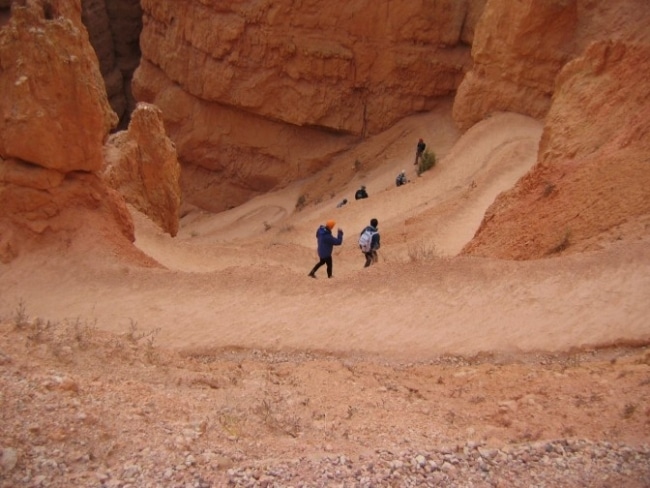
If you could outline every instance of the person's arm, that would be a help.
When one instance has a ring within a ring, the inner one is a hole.
[[[373,243],[372,248],[375,249],[375,250],[380,248],[380,235],[381,234],[377,233],[373,235]]]
[[[335,237],[331,234],[327,234],[325,237],[325,242],[330,245],[341,245],[342,243],[343,236],[343,232],[340,228],[338,231],[338,235],[339,236]]]

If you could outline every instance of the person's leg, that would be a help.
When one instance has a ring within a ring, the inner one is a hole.
[[[376,250],[372,250],[374,251],[371,251],[372,262],[373,264],[378,262],[378,254]]]
[[[364,267],[369,267],[372,263],[372,252],[367,252],[365,253],[364,254],[366,259]]]
[[[327,262],[326,258],[321,258],[308,275],[309,276],[313,278],[317,277],[315,275],[316,272],[322,265],[327,263]]]
[[[328,278],[331,278],[332,277],[333,265],[332,257],[330,256],[326,258],[324,258],[325,263],[327,267],[327,272]]]

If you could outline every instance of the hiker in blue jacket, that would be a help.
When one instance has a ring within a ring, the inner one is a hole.
[[[370,225],[364,228],[359,237],[359,246],[365,256],[366,260],[364,267],[368,267],[372,264],[378,262],[378,256],[377,251],[380,247],[380,235],[377,228],[378,226],[378,220],[374,218],[370,220]]]
[[[316,233],[319,261],[313,268],[308,275],[313,278],[316,278],[315,273],[324,263],[326,266],[328,278],[332,277],[333,264],[332,257],[333,246],[341,245],[343,240],[343,231],[339,228],[336,238],[332,235],[332,230],[335,225],[335,220],[328,220],[325,225],[321,225],[318,229]]]

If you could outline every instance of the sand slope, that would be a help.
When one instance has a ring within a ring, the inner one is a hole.
[[[167,269],[138,268],[98,256],[24,256],[0,270],[0,314],[9,318],[21,301],[29,314],[55,320],[80,316],[109,331],[124,332],[135,323],[140,330],[160,329],[157,342],[176,349],[216,349],[232,347],[325,351],[337,354],[379,354],[387,358],[422,360],[446,354],[474,354],[485,351],[507,354],[542,350],[554,351],[626,341],[643,341],[650,338],[650,243],[621,244],[594,253],[528,262],[507,262],[474,258],[452,258],[475,233],[486,208],[498,193],[510,187],[534,164],[542,127],[539,122],[517,114],[501,114],[484,121],[459,138],[451,122],[447,106],[439,111],[410,118],[354,149],[377,162],[344,185],[328,188],[327,179],[298,183],[218,215],[193,210],[183,217],[178,237],[172,239],[135,211],[137,245]],[[328,281],[322,268],[316,281],[305,276],[316,261],[314,232],[319,224],[332,217],[345,232],[344,244],[334,252],[334,278]],[[379,218],[382,244],[380,264],[364,270],[355,238],[371,217]],[[413,176],[412,149],[418,137],[423,137],[440,158],[437,167],[420,177]],[[297,212],[294,207],[306,184],[321,185],[330,197]],[[404,187],[394,187],[394,176],[405,168],[413,181]],[[366,184],[371,198],[355,202],[352,195],[360,183]],[[333,161],[334,167],[355,161],[354,152]],[[350,201],[345,207],[335,208],[344,197]]]

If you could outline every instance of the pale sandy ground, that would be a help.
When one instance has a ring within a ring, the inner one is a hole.
[[[330,197],[295,213],[295,201],[316,182],[329,180],[328,172],[218,215],[192,210],[183,217],[179,235],[172,240],[134,211],[138,246],[167,268],[144,268],[101,252],[54,254],[24,256],[0,270],[0,487],[145,486],[460,486],[639,488],[650,486],[650,385],[650,299],[650,244],[647,240],[623,241],[597,252],[529,262],[454,257],[475,231],[488,205],[533,165],[542,124],[522,116],[503,114],[481,123],[459,139],[445,108],[439,112],[412,117],[332,162],[335,173],[359,160],[379,159],[344,186],[323,192]],[[344,245],[335,250],[334,279],[306,277],[315,260],[315,227],[331,217],[346,231]],[[404,187],[394,187],[394,177],[402,168],[413,174],[412,147],[422,136],[441,158],[436,168]],[[371,217],[379,218],[382,242],[380,263],[366,270],[355,238]],[[360,183],[367,185],[371,198],[357,202],[351,197]],[[351,202],[337,210],[335,206],[344,196]]]
[[[650,335],[650,243],[623,244],[594,253],[528,262],[503,262],[479,258],[453,258],[474,233],[488,205],[499,192],[509,188],[534,164],[542,123],[520,115],[501,114],[484,121],[459,138],[446,107],[439,111],[411,117],[338,159],[334,164],[351,164],[358,155],[382,160],[374,169],[360,173],[344,187],[332,189],[331,198],[296,212],[295,204],[302,191],[303,182],[258,198],[217,216],[195,210],[184,215],[178,237],[171,239],[134,211],[138,246],[169,269],[149,269],[98,261],[97,257],[80,258],[74,266],[64,256],[26,257],[0,269],[0,314],[9,318],[21,300],[30,314],[56,320],[79,317],[111,332],[124,333],[134,322],[140,330],[159,329],[158,344],[177,349],[217,349],[231,347],[326,351],[338,354],[355,353],[424,360],[445,354],[510,353],[568,350],[577,346],[589,346],[648,339]],[[318,225],[331,217],[345,232],[344,244],[334,252],[334,279],[328,280],[322,267],[315,281],[305,276],[316,261],[314,233]],[[357,235],[372,217],[379,218],[382,243],[379,265],[362,270],[363,258],[356,245]],[[418,179],[414,174],[413,145],[422,136],[439,157],[438,166]],[[413,181],[404,187],[394,187],[394,176],[405,168]],[[353,192],[363,182],[371,195],[367,200],[354,201]],[[408,257],[434,250],[436,258]],[[335,207],[344,197],[350,201],[344,208]]]

